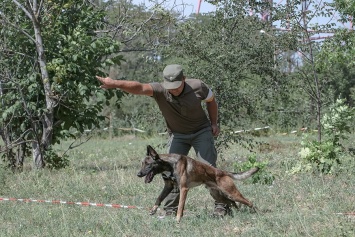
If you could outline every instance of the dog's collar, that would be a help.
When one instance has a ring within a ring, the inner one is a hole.
[[[162,176],[172,180],[175,181],[176,181],[176,179],[172,172],[168,171],[164,171],[163,173],[162,171]]]

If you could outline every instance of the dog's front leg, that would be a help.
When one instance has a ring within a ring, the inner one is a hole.
[[[156,213],[159,206],[158,205],[154,205],[153,208],[150,209],[149,213],[150,215],[154,215]]]
[[[163,177],[164,181],[164,187],[162,191],[156,200],[155,204],[152,209],[151,209],[149,213],[150,215],[154,215],[156,212],[161,203],[168,195],[173,189],[174,187],[174,183],[171,179]]]
[[[185,187],[181,187],[180,185],[180,195],[178,208],[177,213],[176,219],[178,223],[180,222],[181,218],[183,215],[184,208],[186,199],[187,197],[187,193],[189,189],[190,188]]]

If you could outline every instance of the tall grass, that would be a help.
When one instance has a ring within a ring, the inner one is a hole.
[[[202,186],[190,190],[188,195],[185,215],[180,224],[176,224],[174,218],[160,218],[148,215],[148,208],[152,206],[164,183],[158,175],[151,184],[144,184],[144,180],[136,176],[146,151],[146,145],[150,144],[163,154],[166,150],[158,144],[164,143],[164,137],[147,139],[130,137],[107,140],[93,139],[76,149],[69,151],[70,166],[61,170],[48,170],[32,171],[27,163],[23,173],[14,174],[4,170],[0,170],[0,197],[26,198],[101,203],[110,203],[143,207],[131,209],[43,203],[28,203],[12,201],[0,201],[1,220],[0,225],[0,236],[355,236],[355,217],[338,213],[355,212],[355,183],[354,158],[347,164],[348,170],[333,176],[324,176],[309,174],[290,175],[286,172],[298,159],[300,136],[273,136],[258,138],[265,143],[258,147],[258,159],[269,160],[268,170],[273,173],[276,179],[272,186],[253,184],[246,182],[235,182],[242,194],[253,202],[259,209],[259,213],[252,213],[246,207],[234,212],[234,217],[227,217],[221,220],[209,217],[213,210],[213,201],[206,189]],[[230,149],[224,151],[223,158],[219,159],[218,166],[231,171],[234,162],[246,160],[249,152],[234,144]],[[65,142],[57,149],[65,149],[69,143]]]

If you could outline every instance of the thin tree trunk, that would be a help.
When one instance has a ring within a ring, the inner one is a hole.
[[[23,166],[25,153],[25,149],[26,145],[25,143],[21,143],[17,148],[16,159],[16,171],[21,172],[23,171]]]
[[[15,165],[15,160],[13,155],[12,150],[13,149],[9,148],[11,143],[11,138],[9,134],[8,129],[9,128],[5,127],[0,129],[0,134],[4,143],[4,148],[8,164],[11,169],[13,169]]]
[[[16,0],[12,0],[29,18],[32,21],[34,29],[35,37],[36,50],[38,55],[38,62],[40,69],[44,92],[45,92],[46,106],[45,112],[43,114],[41,120],[42,124],[42,128],[36,125],[37,129],[42,129],[42,132],[34,132],[37,134],[42,134],[41,139],[37,138],[37,140],[32,143],[33,160],[35,168],[43,168],[45,164],[44,161],[44,152],[48,149],[52,142],[53,130],[53,114],[55,102],[51,97],[51,84],[49,79],[48,72],[46,66],[45,51],[41,31],[39,18],[41,9],[39,8],[41,5],[37,0],[33,0],[32,4],[28,4],[33,8],[31,9],[26,9],[25,6],[20,3]]]
[[[306,39],[305,39],[309,49],[309,58],[312,68],[315,92],[314,95],[316,106],[316,113],[318,136],[318,142],[321,142],[322,135],[321,118],[322,101],[318,76],[316,72],[312,43],[311,38],[310,40],[310,35],[307,29],[308,29],[308,22],[307,18],[308,8],[307,0],[303,0],[302,2],[303,18],[303,25],[306,37]]]
[[[51,97],[51,87],[47,69],[46,68],[46,63],[45,54],[41,32],[39,22],[34,18],[33,22],[35,33],[36,45],[38,56],[38,60],[40,68],[43,86],[45,92],[46,106],[46,110],[43,115],[42,122],[42,133],[41,144],[33,144],[33,155],[34,161],[36,168],[44,168],[44,161],[43,152],[48,149],[52,142],[53,130],[53,113],[55,102]]]

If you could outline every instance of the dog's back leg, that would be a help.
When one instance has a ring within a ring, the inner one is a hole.
[[[233,207],[237,209],[239,209],[239,208],[234,200],[229,199],[224,193],[217,189],[215,189],[209,188],[210,194],[217,203],[221,203],[226,204]]]
[[[253,203],[251,202],[242,195],[236,187],[233,181],[230,177],[226,177],[222,178],[218,181],[220,189],[227,197],[228,198],[236,202],[242,203],[242,204],[246,205],[251,208],[254,209]]]

